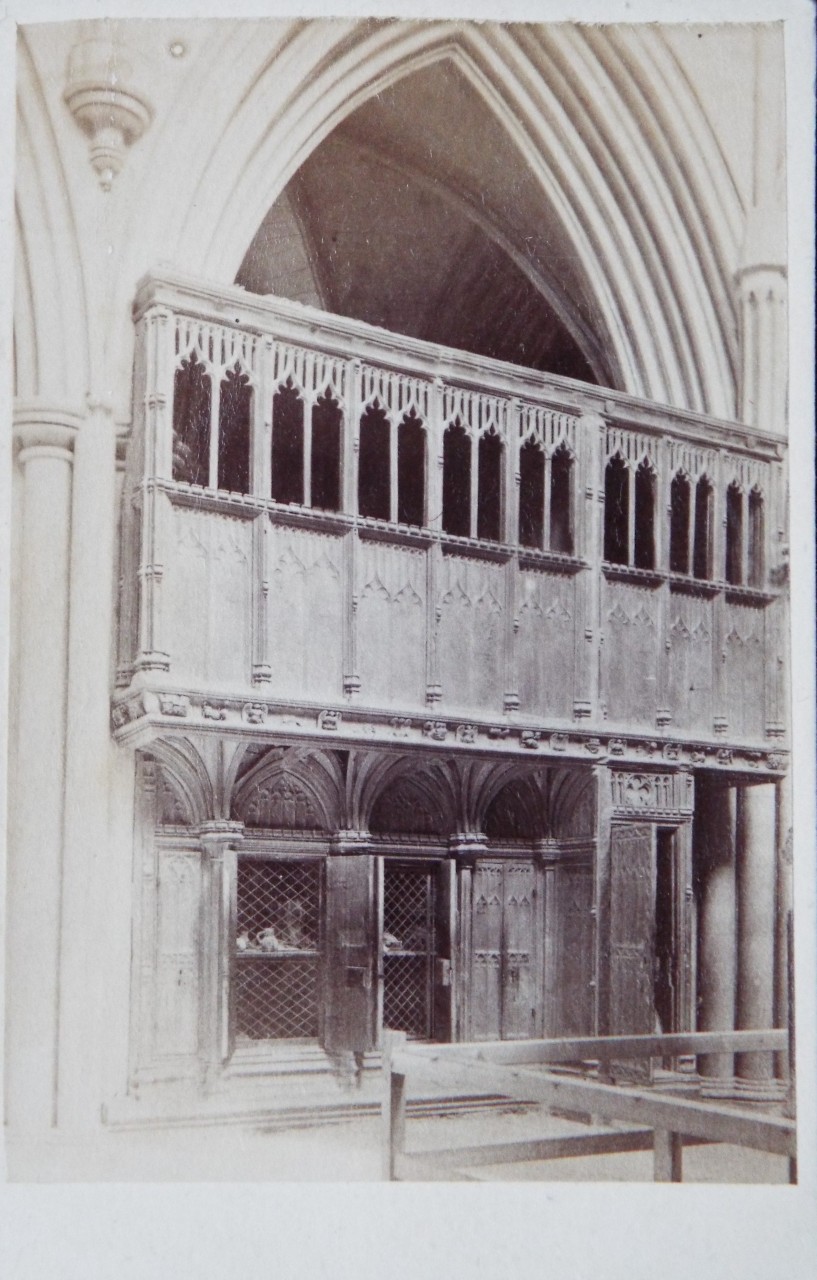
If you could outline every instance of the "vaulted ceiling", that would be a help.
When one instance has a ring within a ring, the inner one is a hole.
[[[407,76],[359,107],[317,146],[271,207],[243,261],[236,281],[252,292],[278,294],[428,341],[592,382],[611,382],[594,332],[590,298],[530,168],[495,117],[451,62],[439,62]]]

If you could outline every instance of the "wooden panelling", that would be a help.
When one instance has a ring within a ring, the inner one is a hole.
[[[444,703],[453,706],[488,711],[501,709],[505,666],[504,639],[505,586],[503,565],[446,554],[442,559],[439,598],[440,617],[439,632],[440,669]]]
[[[272,525],[270,543],[270,623],[272,666],[272,690],[277,694],[305,697],[311,699],[335,699],[341,696],[342,679],[341,636],[342,614],[341,538],[333,535]]]
[[[196,1055],[198,1049],[199,947],[201,872],[198,852],[161,851],[157,858],[155,987],[154,1014],[154,1053],[159,1058]]]
[[[173,511],[174,536],[168,551],[164,594],[171,671],[187,679],[209,682],[218,687],[227,684],[245,685],[249,682],[250,662],[252,524],[239,518],[177,506]]]
[[[368,703],[407,706],[424,706],[425,693],[426,613],[426,551],[361,540],[359,554],[359,583],[357,616],[358,668],[361,681],[361,699]]]
[[[654,724],[659,698],[658,690],[659,600],[655,589],[607,580],[602,590],[603,610],[602,685],[601,699],[606,704],[608,720],[617,723],[630,721],[650,725]]]
[[[502,916],[503,866],[495,863],[479,863],[473,872],[472,893],[473,910],[471,922],[470,991],[471,1024],[469,1038],[476,1040],[501,1038],[502,950]]]
[[[541,1025],[542,1007],[542,967],[540,953],[541,916],[537,884],[537,871],[531,861],[513,862],[478,862],[473,874],[473,910],[471,940],[471,1039],[515,1039],[536,1036]]]
[[[672,717],[672,724],[678,728],[707,733],[711,732],[713,709],[713,643],[714,627],[711,600],[692,597],[681,594],[670,594],[667,705]]]
[[[613,826],[610,850],[610,904],[609,927],[610,987],[609,1034],[646,1034],[653,1030],[655,1021],[653,978],[654,952],[654,874],[653,829],[648,824]],[[614,1064],[614,1070],[621,1078],[638,1079],[644,1077],[643,1063]]]
[[[593,866],[558,866],[548,881],[548,891],[554,895],[556,901],[548,907],[548,917],[555,929],[553,948],[553,973],[545,975],[549,990],[553,993],[553,1011],[554,1025],[547,1033],[558,1036],[589,1035],[593,1030],[593,994],[591,985],[594,965],[593,907]]]
[[[726,702],[730,736],[741,738],[763,738],[765,711],[764,701],[765,633],[765,612],[762,608],[727,603],[725,607],[724,640],[723,645],[726,682]]]
[[[524,712],[571,719],[574,693],[575,599],[575,579],[559,574],[521,570],[518,576],[516,596],[516,612],[518,620],[517,666],[520,709]]]

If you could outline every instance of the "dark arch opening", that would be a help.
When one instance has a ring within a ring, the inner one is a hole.
[[[312,410],[311,475],[311,505],[316,508],[329,511],[340,510],[341,436],[342,414],[338,403],[327,390],[316,402]]]
[[[541,549],[543,544],[544,528],[544,490],[545,460],[543,448],[536,441],[528,440],[523,445],[520,451],[519,522],[519,541],[521,545]]]
[[[695,518],[693,564],[693,573],[696,578],[705,580],[712,578],[713,548],[713,522],[714,490],[712,485],[706,477],[702,477],[697,481],[695,497]]]
[[[555,207],[549,203],[525,156],[511,141],[505,127],[451,59],[443,59],[403,76],[359,105],[316,146],[266,213],[245,255],[235,281],[252,293],[278,295],[424,340],[588,382],[616,386],[613,370],[602,366],[602,344],[591,331],[590,308],[574,303],[588,294],[588,283]]]
[[[358,486],[358,509],[361,516],[385,520],[390,518],[390,423],[383,408],[376,402],[367,408],[360,420]]]
[[[501,439],[491,431],[480,437],[478,448],[478,489],[477,512],[477,537],[485,540],[500,541],[501,537],[503,446]]]
[[[554,452],[551,463],[550,526],[550,549],[557,552],[572,555],[574,551],[573,512],[573,484],[572,479],[573,459],[567,447],[563,443]]]
[[[638,467],[635,477],[635,519],[634,542],[634,563],[636,567],[644,569],[655,569],[655,502],[656,480],[655,473],[645,460]]]
[[[622,458],[616,454],[607,464],[605,478],[604,560],[614,564],[627,564],[629,557],[628,536],[629,514],[629,478],[627,466]]]
[[[755,587],[761,587],[764,581],[765,569],[764,542],[764,508],[763,497],[759,489],[754,489],[749,493],[748,511],[748,585]]]
[[[685,574],[689,574],[689,550],[691,507],[691,489],[689,479],[680,472],[673,477],[671,484],[670,509],[670,572]]]
[[[228,370],[220,385],[219,421],[218,488],[247,495],[250,491],[250,444],[252,401],[252,390],[249,378],[237,362],[234,368]]]
[[[471,444],[470,436],[458,421],[446,427],[443,443],[443,500],[442,523],[444,532],[459,536],[468,536],[470,532]]]
[[[725,575],[727,583],[741,586],[743,578],[742,556],[743,552],[743,495],[738,485],[734,482],[727,488],[726,499],[726,552]]]
[[[209,485],[209,463],[211,396],[211,382],[203,364],[193,352],[176,370],[174,375],[172,480],[204,486]]]
[[[426,437],[422,422],[413,410],[399,423],[398,434],[397,483],[397,522],[421,527],[425,522]]]
[[[289,380],[286,385],[280,386],[273,397],[271,462],[272,480],[271,496],[276,502],[302,504],[304,500],[303,472],[304,456],[303,426],[304,422],[304,402]]]

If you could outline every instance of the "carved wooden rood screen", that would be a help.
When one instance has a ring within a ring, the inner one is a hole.
[[[780,1012],[781,894],[774,872],[775,789],[786,770],[785,451],[774,435],[568,380],[437,347],[283,301],[156,274],[141,282],[136,301],[135,417],[123,494],[119,655],[112,714],[115,737],[136,751],[143,879],[134,943],[134,1079],[212,1079],[283,1043],[360,1056],[379,1047],[384,1026],[420,1041],[524,1039],[767,1028]],[[759,989],[738,973],[736,955],[760,954],[723,929],[729,895],[763,903],[751,917],[769,966],[759,1005],[742,1007],[739,993]],[[611,1058],[611,1078],[646,1083],[654,1074],[647,1064]],[[718,1087],[749,1067],[723,1055],[708,1064]],[[695,1063],[675,1053],[662,1064],[695,1075]],[[754,1084],[774,1087],[764,1066]]]

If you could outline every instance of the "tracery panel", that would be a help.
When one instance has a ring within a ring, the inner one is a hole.
[[[439,649],[443,696],[446,702],[456,706],[487,709],[502,707],[504,675],[504,628],[505,598],[503,568],[493,563],[447,554],[442,561],[440,599]]]
[[[270,617],[271,652],[275,655],[272,680],[277,691],[296,694],[308,690],[311,697],[338,697],[342,687],[342,654],[336,639],[341,632],[343,613],[341,537],[271,524],[270,529],[271,600]]]
[[[364,697],[387,705],[423,706],[425,685],[426,603],[426,553],[418,549],[392,546],[363,540],[360,547],[359,598],[357,614],[359,661],[359,671]]]

